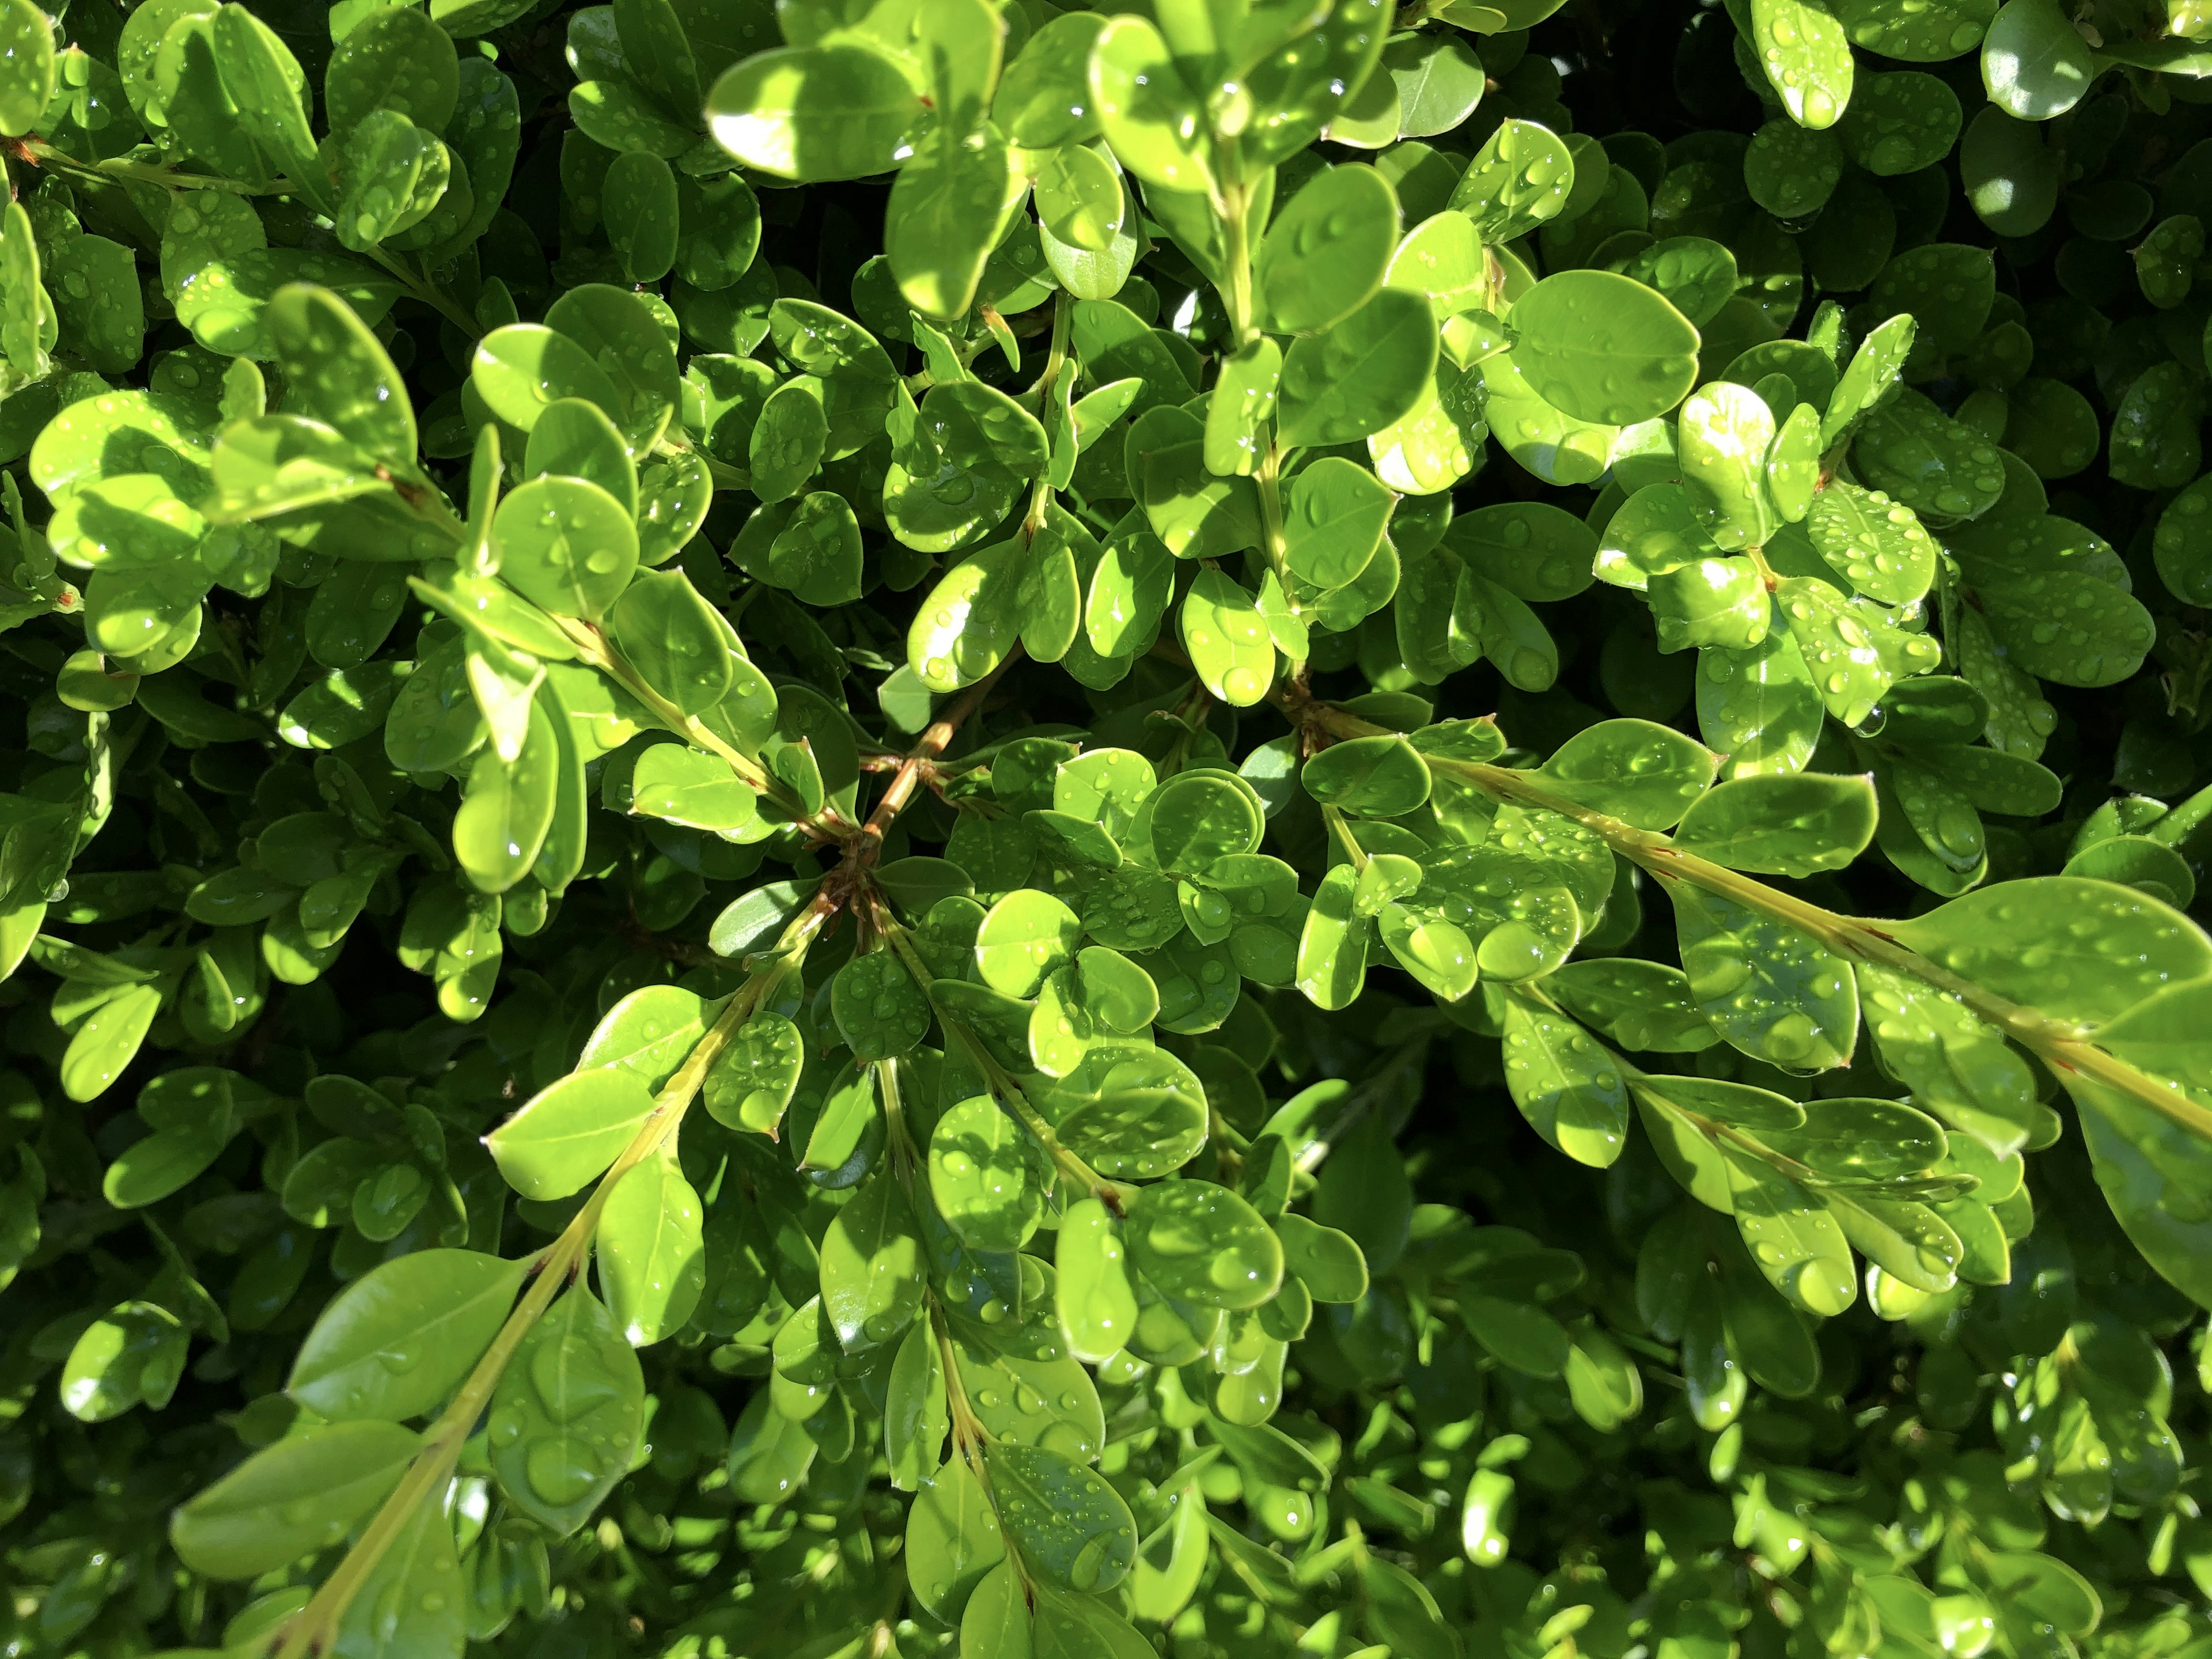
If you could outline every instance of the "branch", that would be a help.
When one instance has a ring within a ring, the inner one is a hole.
[[[599,1182],[591,1197],[531,1268],[534,1280],[446,1409],[424,1435],[423,1446],[363,1534],[303,1610],[282,1626],[274,1659],[300,1659],[331,1651],[347,1609],[423,1503],[433,1500],[451,1479],[463,1448],[517,1350],[558,1294],[583,1272],[603,1211],[618,1182],[675,1134],[715,1059],[794,963],[791,946],[803,951],[833,912],[828,896],[820,894],[785,928],[777,956],[739,988],[658,1096],[655,1109]]]
[[[1017,643],[997,666],[965,690],[944,714],[925,729],[908,754],[901,760],[889,786],[860,830],[871,861],[890,827],[914,794],[925,765],[940,755],[956,736],[961,726],[979,711],[997,682],[1022,657],[1022,647]]]
[[[1675,846],[1667,836],[1635,828],[1604,813],[1554,794],[1525,774],[1492,764],[1425,754],[1427,765],[1502,801],[1536,807],[1571,818],[1601,837],[1611,850],[1666,882],[1686,882],[1803,932],[1838,956],[1904,973],[1954,998],[2059,1072],[2085,1076],[2124,1094],[2191,1133],[2212,1141],[2212,1112],[2187,1097],[2177,1086],[2142,1070],[2092,1042],[2082,1027],[2006,999],[1902,945],[1877,921],[1838,914]],[[1340,738],[1394,734],[1389,730],[1322,702],[1310,702],[1292,708],[1292,718]]]

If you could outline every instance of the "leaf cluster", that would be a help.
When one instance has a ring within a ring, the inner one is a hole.
[[[2212,303],[2212,18],[2191,0],[1576,1],[529,0],[0,2],[0,1645],[11,1654],[383,1659],[621,1654],[998,1659],[2156,1659],[2212,1652],[2212,1531],[2198,1498],[2212,1378],[2212,948],[2197,896],[2212,843],[2212,475],[2200,477]]]

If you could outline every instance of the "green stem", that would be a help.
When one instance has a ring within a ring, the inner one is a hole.
[[[742,986],[658,1096],[656,1107],[562,1232],[534,1261],[532,1283],[443,1413],[424,1436],[422,1448],[362,1534],[304,1609],[284,1626],[274,1659],[296,1659],[331,1651],[346,1611],[421,1506],[445,1489],[471,1435],[520,1346],[557,1295],[581,1273],[604,1210],[618,1182],[674,1135],[715,1059],[793,964],[832,912],[825,898],[819,897],[785,929],[779,952],[770,966]]]
[[[365,251],[368,257],[403,284],[413,298],[433,307],[473,339],[481,332],[476,319],[427,278],[418,276],[380,245]]]
[[[653,713],[666,729],[724,760],[742,781],[786,814],[802,831],[822,840],[835,840],[852,830],[833,813],[811,816],[788,786],[657,692],[634,669],[606,635],[592,624],[571,618],[555,617],[583,659],[612,677]]]
[[[1046,432],[1048,451],[1044,468],[1034,482],[1030,503],[1021,530],[1024,543],[1031,539],[1044,524],[1053,497],[1051,452],[1057,437],[1052,416],[1059,407],[1053,396],[1059,375],[1065,370],[1074,301],[1064,289],[1056,295],[1053,330],[1046,364],[1030,392],[1036,400],[1038,415]]]
[[[1800,1185],[1817,1187],[1822,1183],[1818,1172],[1757,1140],[1740,1128],[1710,1117],[1665,1097],[1663,1088],[1649,1090],[1653,1106],[1680,1120],[1712,1144],[1725,1142]],[[1649,1073],[1601,1043],[1607,1059],[1621,1070],[1632,1091],[1655,1082],[1664,1084],[1665,1075]],[[1537,1004],[1564,1020],[1573,1023],[1573,1017],[1537,984],[1516,986],[1514,994]]]
[[[963,1046],[1003,1107],[1020,1123],[1060,1170],[1082,1188],[1085,1196],[1097,1199],[1118,1214],[1122,1202],[1121,1189],[1098,1174],[1060,1141],[1052,1127],[1032,1106],[1016,1081],[990,1054],[979,1038],[937,1000],[931,990],[933,976],[913,945],[910,935],[872,891],[868,897],[873,925],[901,959],[926,995],[942,1029]]]
[[[1223,281],[1218,284],[1237,347],[1260,337],[1255,316],[1249,230],[1250,189],[1241,181],[1220,187],[1215,205],[1220,218],[1223,240]]]
[[[926,1158],[915,1143],[905,1116],[896,1059],[874,1061],[878,1099],[884,1115],[892,1170],[902,1184],[911,1188],[913,1177],[926,1166]]]
[[[750,475],[749,471],[717,459],[696,447],[691,451],[703,462],[716,489],[750,489]]]
[[[1555,794],[1526,774],[1498,766],[1431,755],[1425,757],[1431,769],[1469,784],[1494,799],[1547,810],[1572,819],[1601,837],[1611,850],[1667,883],[1685,882],[1805,933],[1837,956],[1905,974],[1949,995],[2062,1073],[2086,1077],[2148,1108],[2191,1133],[2212,1140],[2212,1112],[2187,1097],[2178,1086],[2144,1072],[2092,1042],[2085,1028],[2006,999],[1905,946],[1876,921],[1843,915],[1676,847],[1667,836],[1634,828],[1613,817]],[[1388,730],[1325,704],[1313,703],[1303,709],[1300,718],[1338,738],[1388,735]]]
[[[1297,1157],[1293,1168],[1300,1174],[1311,1175],[1397,1083],[1401,1073],[1418,1074],[1425,1065],[1430,1039],[1423,1036],[1401,1044],[1362,1083],[1347,1096],[1338,1114],[1326,1129],[1310,1139]]]
[[[1332,805],[1324,805],[1322,810],[1325,823],[1332,835],[1343,848],[1356,872],[1364,872],[1370,859],[1358,842],[1340,809]]]
[[[1217,286],[1228,315],[1235,343],[1238,349],[1261,337],[1256,322],[1249,224],[1252,191],[1242,181],[1224,185],[1218,193],[1217,207],[1221,217],[1223,240],[1223,279]],[[1275,444],[1271,421],[1266,443],[1252,476],[1263,527],[1263,553],[1294,612],[1298,607],[1296,590],[1287,563],[1287,544],[1279,483],[1281,453]]]
[[[137,181],[179,190],[204,190],[240,196],[280,196],[297,194],[297,186],[281,178],[260,186],[234,179],[179,172],[161,165],[116,157],[93,163],[85,162],[33,137],[17,141],[19,154],[33,164],[100,182]]]
[[[1056,295],[1053,327],[1046,363],[1030,390],[1040,400],[1051,394],[1067,362],[1074,300],[1064,289]]]
[[[1296,588],[1287,562],[1287,540],[1279,482],[1282,453],[1274,444],[1271,432],[1269,445],[1259,459],[1252,475],[1263,529],[1263,551],[1294,612],[1299,609]]]

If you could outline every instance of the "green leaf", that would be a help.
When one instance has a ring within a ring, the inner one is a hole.
[[[1397,817],[1415,811],[1430,797],[1430,769],[1419,753],[1401,737],[1387,736],[1350,739],[1332,745],[1305,763],[1299,774],[1304,792],[1321,803],[1373,817]]]
[[[596,621],[623,592],[636,567],[637,536],[633,519],[605,489],[580,478],[549,477],[531,479],[506,495],[493,518],[493,541],[502,579],[549,613]]]
[[[1018,544],[1006,541],[970,552],[947,571],[916,613],[907,641],[908,665],[930,690],[946,694],[977,682],[996,668],[1016,641],[1021,621],[1015,606],[1022,566]]]
[[[2114,684],[2136,672],[2153,643],[2155,629],[2148,613],[2133,597],[2102,577],[2081,568],[2085,560],[2039,559],[2027,548],[2029,556],[2021,561],[1972,559],[1964,567],[1973,591],[1981,600],[1985,625],[2008,659],[2027,673],[2063,684],[2095,686]]]
[[[488,1435],[492,1466],[507,1501],[556,1536],[573,1532],[597,1509],[629,1467],[646,1420],[645,1382],[636,1355],[602,1304],[580,1285],[568,1290],[522,1340],[492,1396]]]
[[[559,1200],[580,1190],[610,1166],[655,1109],[655,1097],[635,1073],[603,1067],[574,1072],[540,1091],[484,1139],[507,1182],[528,1199]]]
[[[1727,550],[1762,544],[1772,536],[1779,518],[1764,486],[1765,461],[1776,439],[1775,418],[1765,401],[1750,389],[1723,381],[1698,390],[1682,407],[1679,453],[1683,477],[1690,486],[1698,523],[1715,545]]]
[[[2084,1078],[2069,1079],[2069,1091],[2081,1109],[2083,1132],[2104,1195],[2131,1243],[2163,1277],[2201,1305],[2212,1290],[2203,1268],[2204,1198],[2212,1183],[2202,1139],[2130,1096]],[[2171,1040],[2175,1014],[2191,1006],[2191,999],[2168,996],[2119,1021],[2123,1042]]]
[[[1117,1179],[1164,1176],[1188,1163],[1206,1142],[1208,1123],[1206,1094],[1197,1076],[1182,1062],[1158,1049],[1129,1048],[1102,1042],[1086,1049],[1079,1062],[1054,1086],[1033,1086],[1031,1095],[1055,1123],[1061,1139],[1100,1173]],[[1171,960],[1161,963],[1164,982],[1171,998],[1176,984],[1165,971],[1177,965]]]
[[[832,981],[832,1012],[840,1031],[857,1058],[865,1060],[884,1060],[910,1050],[928,1030],[929,1011],[924,994],[896,954],[879,951],[849,961]]]
[[[1097,35],[1090,55],[1089,85],[1091,104],[1117,161],[1146,184],[1173,191],[1203,191],[1212,184],[1199,100],[1192,94],[1157,28],[1145,17],[1122,16],[1112,18]]]
[[[337,155],[338,203],[335,210],[340,242],[356,252],[367,252],[422,222],[444,197],[451,185],[452,157],[441,141],[393,110],[376,110],[342,139]]]
[[[1211,568],[1201,570],[1185,595],[1178,617],[1183,647],[1201,679],[1213,695],[1232,706],[1247,707],[1260,702],[1274,678],[1275,649],[1267,624],[1251,595],[1224,572]]]
[[[617,157],[606,173],[605,219],[607,233],[625,277],[639,285],[657,283],[675,265],[681,232],[678,186],[667,162],[656,155],[629,150]]]
[[[561,777],[559,746],[546,708],[532,703],[525,741],[514,762],[503,761],[494,746],[480,750],[471,767],[460,807],[454,815],[453,836],[455,856],[473,884],[486,893],[505,892],[519,883],[535,864],[552,828],[558,805]]]
[[[1729,777],[1794,774],[1806,765],[1824,728],[1826,708],[1800,648],[1787,628],[1770,627],[1759,642],[1745,649],[1715,644],[1702,650],[1696,691],[1699,728],[1709,745],[1729,756],[1723,770]]]
[[[452,1524],[436,1504],[418,1505],[392,1540],[340,1623],[332,1645],[378,1659],[394,1659],[405,1653],[447,1652],[466,1639],[465,1589]]]
[[[387,1496],[421,1447],[418,1435],[386,1422],[358,1421],[304,1428],[263,1449],[172,1513],[169,1541],[191,1570],[218,1578],[253,1578],[343,1540],[350,1527]]]
[[[318,177],[318,155],[302,103],[306,80],[297,62],[273,29],[249,10],[237,6],[217,9],[210,27],[224,88],[234,100],[239,125],[262,152],[313,201],[326,198],[328,191]]]
[[[860,1352],[883,1346],[899,1335],[916,1316],[926,1288],[920,1238],[911,1204],[895,1177],[878,1176],[865,1182],[832,1222],[821,1246],[823,1305],[848,1352]]]
[[[701,88],[696,57],[686,37],[686,16],[666,0],[618,0],[611,10],[626,72],[636,77],[645,89],[673,110],[686,111],[698,102]]]
[[[1042,227],[1061,241],[1088,252],[1103,252],[1112,247],[1121,229],[1126,202],[1118,172],[1105,156],[1085,146],[1069,145],[1055,150],[1035,183],[1036,204]]]
[[[190,1340],[181,1322],[165,1308],[142,1300],[118,1304],[84,1326],[64,1362],[59,1383],[60,1402],[71,1416],[87,1424],[111,1420],[143,1403],[158,1411],[168,1405],[183,1370]]]
[[[702,1004],[697,994],[677,986],[655,984],[634,991],[617,1002],[597,1023],[576,1061],[579,1068],[617,1067],[637,1074],[653,1090],[659,1091],[676,1073],[704,1030]]]
[[[1729,1155],[1728,1170],[1735,1218],[1753,1261],[1771,1285],[1802,1310],[1823,1317],[1842,1313],[1856,1297],[1857,1276],[1844,1231],[1818,1196],[1748,1155]]]
[[[1642,830],[1664,830],[1674,824],[1711,785],[1719,757],[1683,735],[1646,720],[1619,720],[1602,722],[1576,733],[1532,775],[1548,791],[1608,814]]]
[[[524,1279],[527,1265],[464,1249],[420,1250],[378,1266],[347,1286],[324,1310],[299,1349],[284,1388],[295,1401],[332,1422],[404,1420],[433,1410],[459,1384],[500,1328]]]
[[[1023,181],[1011,149],[986,132],[979,143],[941,142],[925,145],[901,167],[892,191],[884,228],[884,251],[904,296],[917,311],[932,319],[956,319],[969,311],[984,270],[1019,198]]]
[[[1224,359],[1206,417],[1203,453],[1205,470],[1218,476],[1248,476],[1255,471],[1264,448],[1264,427],[1275,408],[1283,362],[1281,348],[1270,337],[1261,336]]]
[[[1539,1004],[1516,997],[1506,1002],[1504,1023],[1504,1066],[1507,1086],[1522,1114],[1547,1141],[1581,1164],[1604,1169],[1614,1162],[1626,1145],[1629,1096],[1618,1063],[1571,1020]]]
[[[1400,109],[1399,132],[1407,138],[1434,136],[1458,126],[1474,108],[1485,88],[1486,74],[1478,56],[1454,38],[1431,36],[1411,50],[1386,52],[1384,63],[1396,85]]]
[[[1914,1201],[1873,1198],[1860,1199],[1831,1192],[1827,1206],[1853,1247],[1884,1273],[1916,1289],[1938,1294],[1952,1288],[1963,1250],[1959,1237],[1931,1207]]]
[[[1302,930],[1296,967],[1297,989],[1319,1008],[1334,1009],[1346,1006],[1360,994],[1375,932],[1372,922],[1356,912],[1353,896],[1358,875],[1348,864],[1331,869],[1318,885]]]
[[[1082,928],[1075,912],[1050,895],[1032,890],[1012,892],[990,908],[975,937],[975,963],[984,983],[1009,996],[1032,996],[1046,975],[1071,959]]]
[[[1374,295],[1362,307],[1324,331],[1295,340],[1285,357],[1281,386],[1277,439],[1286,446],[1328,445],[1348,442],[1381,430],[1412,409],[1436,362],[1437,343],[1434,324],[1423,298],[1386,289]]]
[[[1272,1297],[1281,1283],[1283,1249],[1274,1233],[1243,1199],[1226,1188],[1200,1182],[1176,1182],[1146,1188],[1129,1212],[1129,1247],[1133,1261],[1149,1281],[1167,1294],[1206,1307],[1236,1309],[1255,1307]]]
[[[942,1359],[937,1334],[925,1323],[917,1323],[902,1340],[892,1366],[885,1414],[885,1452],[895,1488],[915,1492],[938,1468],[949,1426],[949,1409]]]
[[[1127,1576],[1137,1558],[1138,1533],[1126,1503],[1103,1476],[1041,1446],[993,1445],[986,1456],[994,1498],[1005,1519],[1007,1534],[1031,1569],[1047,1582],[1089,1595],[1108,1592]]]
[[[1641,1052],[1694,1053],[1711,1046],[1720,1039],[1697,1008],[1687,978],[1679,969],[1632,957],[1593,958],[1567,963],[1549,977],[1547,988],[1576,1017],[1627,1048]]]
[[[380,8],[366,15],[335,45],[324,76],[324,108],[331,132],[343,135],[379,109],[390,109],[431,133],[444,133],[459,103],[459,62],[447,30],[422,12],[405,8]]]
[[[1923,597],[1933,582],[1936,561],[1936,545],[1911,509],[1892,501],[1886,496],[1835,479],[1814,497],[1806,526],[1823,558],[1860,592],[1886,605],[1908,604]]]
[[[979,1095],[957,1103],[939,1119],[931,1136],[928,1163],[931,1193],[947,1224],[969,1246],[979,1250],[1017,1250],[1034,1231],[1042,1212],[1042,1199],[1029,1170],[1026,1133],[990,1097]]]
[[[906,1534],[908,1583],[918,1601],[945,1621],[957,1620],[988,1574],[1006,1560],[1006,1545],[996,1509],[963,1457],[957,1453],[921,1485],[908,1514]]]
[[[26,0],[10,0],[0,17],[0,64],[4,64],[5,72],[0,75],[0,132],[12,137],[25,135],[39,125],[55,94],[57,70],[52,32],[45,15]]]
[[[1815,130],[1828,129],[1843,117],[1853,94],[1854,63],[1844,25],[1823,0],[1752,0],[1749,36],[1772,92],[1800,127]]]
[[[1656,625],[1659,649],[1666,653],[1699,646],[1733,653],[1752,653],[1768,637],[1775,608],[1755,563],[1747,558],[1704,559],[1652,575],[1647,587]]]
[[[1982,80],[1992,101],[2018,119],[2040,121],[2067,112],[2085,95],[2098,70],[2097,59],[2067,15],[2051,0],[2008,0],[1990,22],[1981,48]]]
[[[1574,184],[1574,159],[1559,136],[1539,123],[1508,117],[1484,143],[1455,187],[1448,206],[1468,216],[1484,243],[1495,246],[1520,240],[1562,212]]]
[[[1351,164],[1322,169],[1273,216],[1253,263],[1257,303],[1267,327],[1278,333],[1303,334],[1322,331],[1352,313],[1379,289],[1401,233],[1399,204],[1389,180],[1370,166]]]
[[[1858,995],[1850,966],[1802,933],[1724,898],[1676,880],[1665,883],[1674,904],[1684,967],[1700,1010],[1729,1043],[1767,1062],[1802,1073],[1846,1064],[1855,1045],[1858,1017]]]
[[[1317,459],[1297,474],[1291,483],[1285,527],[1286,563],[1294,575],[1319,589],[1336,588],[1355,580],[1379,549],[1395,504],[1393,494],[1367,470],[1333,455]]]
[[[95,235],[81,235],[55,249],[52,259],[52,296],[59,311],[61,322],[91,368],[105,374],[124,374],[136,366],[143,350],[144,303],[131,250],[121,243]]]
[[[796,1026],[787,1018],[772,1010],[762,1010],[745,1022],[714,1060],[702,1084],[702,1100],[712,1115],[729,1127],[772,1134],[798,1088],[803,1065],[802,1039]]]
[[[2179,912],[2137,891],[2104,882],[2063,876],[2006,883],[1982,889],[1893,927],[1899,941],[1996,994],[2060,1018],[2095,1024],[2117,1018],[2165,986],[2212,974],[2212,940]]]
[[[1731,868],[1799,877],[1850,866],[1873,839],[1877,812],[1874,787],[1869,778],[1810,774],[1748,775],[1720,785],[1693,804],[1675,831],[1675,845]]]
[[[1899,1103],[1875,1099],[1834,1098],[1822,1100],[1808,1109],[1803,1123],[1795,1128],[1763,1131],[1766,1143],[1821,1176],[1841,1180],[1884,1181],[1920,1173],[1942,1162],[1948,1147],[1942,1127],[1924,1114]]]
[[[1125,1346],[1137,1322],[1138,1306],[1119,1223],[1098,1200],[1085,1198],[1069,1206],[1061,1218],[1055,1244],[1055,1306],[1060,1330],[1073,1357],[1097,1365]]]
[[[1051,1321],[1046,1317],[1015,1328],[1002,1321],[992,1338],[972,1340],[955,1331],[954,1349],[961,1379],[979,1422],[994,1440],[1007,1443],[1041,1446],[1075,1462],[1089,1462],[1096,1457],[1104,1438],[1103,1407],[1089,1371],[1062,1352]]]
[[[1444,544],[1465,557],[1470,568],[1526,603],[1555,602],[1572,597],[1590,586],[1598,542],[1587,526],[1565,512],[1538,503],[1516,503],[1480,508],[1455,517],[1445,532]]]
[[[264,320],[279,362],[288,377],[296,412],[323,421],[367,453],[410,473],[416,468],[418,443],[415,421],[401,378],[379,342],[349,307],[335,295],[304,283],[281,288],[268,307]]]
[[[786,179],[809,181],[856,178],[891,170],[898,162],[897,148],[923,110],[919,90],[893,58],[856,39],[830,44],[787,47],[757,53],[725,72],[708,94],[707,122],[714,139],[744,165]]]
[[[568,336],[539,325],[512,324],[487,334],[478,343],[471,370],[471,384],[497,418],[527,433],[534,428],[546,407],[564,398],[580,398],[597,405],[611,418],[620,418],[624,401],[607,372]]]
[[[1852,448],[1863,478],[1870,487],[1885,491],[1916,512],[1971,519],[1990,510],[2003,490],[2002,465],[1997,451],[1967,428],[1940,413],[1925,398],[1906,389],[1892,397],[1867,417]]]
[[[1699,333],[1665,298],[1631,278],[1601,270],[1576,270],[1548,276],[1515,301],[1509,316],[1520,336],[1514,358],[1525,381],[1538,397],[1576,419],[1620,425],[1656,417],[1676,406],[1696,381]]]
[[[1364,1625],[1369,1635],[1409,1659],[1459,1659],[1462,1645],[1426,1586],[1403,1568],[1370,1554],[1361,1561],[1360,1577],[1364,1595]]]
[[[622,1339],[631,1347],[648,1346],[678,1333],[690,1318],[705,1287],[705,1266],[701,1200],[681,1168],[673,1135],[617,1179],[602,1212],[597,1240],[601,1284],[609,1312]]]
[[[1154,861],[1164,869],[1178,872],[1209,870],[1221,858],[1255,851],[1263,833],[1264,817],[1250,787],[1226,774],[1188,772],[1163,783],[1145,803],[1130,830],[1133,841],[1149,842]]]
[[[1098,118],[1090,106],[1089,64],[1095,43],[1104,25],[1103,20],[1087,14],[1072,13],[1052,18],[1031,33],[1001,76],[992,110],[993,118],[1013,143],[1027,149],[1047,150],[1088,142],[1098,131]]]
[[[614,636],[629,663],[654,690],[686,714],[699,714],[723,702],[734,684],[733,653],[724,621],[702,599],[683,571],[643,572],[623,592],[610,618]]]
[[[835,605],[860,597],[863,581],[863,557],[860,528],[853,508],[841,495],[830,491],[811,491],[801,498],[769,545],[765,557],[742,560],[758,578],[793,592],[800,601],[815,605]],[[801,406],[812,407],[811,399],[802,399]]]

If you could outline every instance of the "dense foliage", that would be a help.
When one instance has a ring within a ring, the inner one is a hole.
[[[2212,939],[2188,915],[2212,839],[2212,475],[2199,477],[2212,304],[2212,16],[2191,0],[1171,0],[1109,13],[1029,0],[0,0],[0,1561],[8,1655],[754,1656],[1289,1659],[2151,1659],[2212,1653],[2202,1307],[2212,1304]]]

